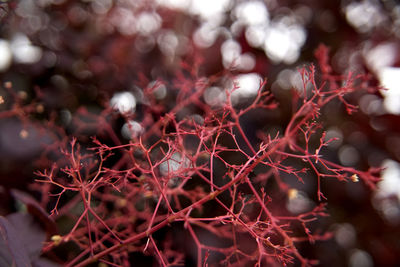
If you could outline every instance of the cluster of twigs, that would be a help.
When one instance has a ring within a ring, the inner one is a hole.
[[[369,89],[364,76],[349,75],[344,77],[331,73],[327,48],[322,45],[316,53],[319,63],[319,76],[316,80],[316,68],[312,65],[300,70],[304,89],[294,93],[292,116],[284,131],[272,136],[256,128],[256,138],[251,138],[243,123],[244,117],[282,108],[266,87],[266,81],[261,81],[258,93],[244,105],[235,105],[232,101],[232,94],[239,89],[236,85],[225,90],[224,102],[214,106],[207,104],[202,97],[207,88],[229,74],[220,74],[207,79],[197,76],[193,70],[186,70],[170,85],[175,87],[173,105],[158,100],[153,95],[160,83],[155,83],[143,90],[144,111],[141,117],[135,113],[118,114],[109,104],[99,114],[91,113],[84,108],[77,110],[71,122],[75,131],[69,132],[57,125],[57,119],[51,117],[46,127],[54,142],[46,145],[46,149],[39,161],[53,161],[53,168],[37,172],[38,178],[32,188],[40,192],[42,205],[50,209],[51,217],[60,224],[68,222],[72,225],[63,233],[53,236],[42,250],[49,254],[59,246],[69,246],[69,252],[64,260],[68,266],[83,266],[98,261],[114,266],[128,266],[137,255],[149,255],[162,266],[176,266],[195,259],[197,266],[212,266],[220,264],[231,266],[245,266],[249,263],[261,266],[280,266],[297,262],[304,266],[315,264],[315,260],[306,259],[299,251],[300,243],[329,239],[330,234],[312,230],[309,226],[321,216],[327,216],[321,184],[327,177],[352,182],[360,180],[373,188],[379,177],[379,170],[373,169],[363,171],[339,165],[324,158],[325,147],[334,139],[326,140],[320,114],[327,103],[335,101],[350,114],[357,109],[345,99],[350,92]],[[282,174],[302,184],[304,175],[315,177],[318,204],[301,214],[291,214],[285,207],[285,201],[296,197],[298,192],[282,179]],[[136,119],[144,130],[132,134],[131,140],[125,141],[121,138],[116,120],[121,116],[127,121]],[[21,105],[15,105],[7,112],[14,114],[25,114]],[[90,141],[85,134],[89,128],[94,133]],[[285,196],[283,202],[275,200],[275,196]],[[32,109],[35,104],[23,108]]]

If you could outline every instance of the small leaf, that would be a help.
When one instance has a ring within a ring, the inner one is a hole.
[[[351,177],[351,180],[354,182],[358,182],[359,180],[359,178],[357,174],[353,174]]]
[[[12,188],[11,193],[15,199],[21,202],[27,206],[27,209],[28,213],[32,215],[45,229],[48,236],[49,237],[57,233],[57,227],[55,223],[49,216],[47,213],[40,205],[35,199],[26,193]]]
[[[57,246],[61,243],[62,239],[63,238],[59,235],[53,235],[51,238],[51,239],[54,243],[55,246]]]

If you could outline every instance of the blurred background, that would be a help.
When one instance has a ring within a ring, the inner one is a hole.
[[[340,138],[328,147],[327,156],[340,164],[366,170],[370,167],[383,167],[382,180],[374,192],[361,183],[347,183],[331,180],[323,181],[322,189],[328,200],[328,210],[332,217],[321,220],[322,229],[333,231],[334,239],[304,249],[304,255],[320,259],[322,266],[344,266],[359,267],[400,265],[400,79],[400,5],[394,0],[367,0],[361,1],[279,0],[251,1],[229,0],[30,0],[1,0],[0,5],[0,138],[0,182],[3,191],[9,188],[25,189],[35,176],[31,173],[39,167],[35,163],[41,152],[41,143],[51,143],[52,136],[38,133],[19,116],[8,116],[5,111],[11,109],[10,88],[23,103],[30,103],[41,94],[41,103],[34,106],[34,119],[39,122],[52,116],[69,134],[74,131],[71,118],[83,106],[90,111],[99,113],[108,99],[121,110],[134,109],[140,110],[142,89],[158,81],[163,81],[162,85],[157,87],[157,99],[167,106],[173,106],[174,87],[172,81],[184,63],[193,65],[199,77],[208,77],[228,69],[236,75],[240,87],[235,100],[239,103],[256,94],[261,79],[268,78],[267,87],[282,104],[291,103],[291,90],[301,89],[301,78],[298,69],[316,61],[313,53],[320,43],[330,47],[332,72],[345,75],[349,72],[371,74],[372,84],[385,86],[385,91],[354,96],[353,102],[359,106],[359,111],[351,118],[337,102],[327,106],[322,119],[327,130],[327,136]],[[300,193],[287,203],[287,209],[295,213],[301,212],[317,201],[313,181],[304,185],[292,184]],[[272,132],[283,131],[291,113],[283,108],[280,112],[266,117],[268,122],[251,120],[245,123],[246,127]],[[203,97],[205,102],[213,107],[223,102],[225,83],[208,88]],[[130,139],[126,124],[122,124],[119,130],[123,138]],[[139,123],[132,121],[129,129],[141,132]],[[9,208],[5,203],[0,210],[5,214]]]

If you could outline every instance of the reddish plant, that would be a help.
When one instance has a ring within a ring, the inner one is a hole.
[[[196,68],[185,65],[172,84],[176,89],[172,104],[158,100],[155,93],[164,84],[158,81],[143,89],[141,114],[130,112],[117,113],[112,103],[105,103],[105,109],[97,114],[84,108],[78,109],[72,120],[73,130],[69,132],[57,125],[54,119],[49,121],[45,128],[52,141],[38,162],[53,161],[53,168],[36,173],[40,177],[31,188],[41,193],[41,205],[50,209],[51,218],[61,225],[72,225],[58,234],[53,234],[42,250],[47,255],[69,266],[85,266],[94,262],[102,262],[114,266],[128,266],[133,262],[149,261],[162,266],[190,265],[193,260],[197,266],[246,266],[250,264],[258,266],[284,266],[296,263],[306,266],[315,264],[319,261],[305,258],[300,251],[302,243],[330,239],[331,233],[321,231],[315,221],[322,216],[326,216],[326,199],[320,187],[326,178],[349,182],[362,181],[372,188],[379,179],[379,169],[359,170],[323,158],[326,148],[334,139],[327,139],[320,116],[328,102],[334,102],[351,114],[357,109],[348,96],[357,91],[372,90],[365,75],[336,76],[330,68],[327,48],[321,45],[316,54],[319,64],[319,76],[313,64],[300,70],[303,86],[303,91],[293,90],[292,115],[283,132],[270,133],[258,129],[252,132],[244,126],[248,118],[283,109],[266,87],[267,81],[261,81],[257,94],[244,103],[234,104],[234,96],[240,89],[237,85],[225,90],[222,102],[212,105],[206,103],[202,97],[206,89],[228,78],[235,80],[232,74],[224,73],[205,78],[197,76]],[[292,214],[284,207],[287,200],[296,201],[299,191],[292,186],[294,180],[301,184],[306,176],[316,180],[315,194],[318,204],[299,214]],[[122,115],[132,139],[125,143],[117,131]],[[69,251],[63,255],[57,252],[59,246]],[[53,155],[57,148],[61,148],[61,155]],[[11,112],[21,108],[15,105]],[[33,109],[28,105],[24,109]]]

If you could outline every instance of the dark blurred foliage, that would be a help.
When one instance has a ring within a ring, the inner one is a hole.
[[[71,134],[74,130],[69,118],[82,107],[98,114],[117,91],[131,91],[139,100],[143,88],[153,81],[164,81],[167,89],[160,101],[164,106],[173,108],[174,80],[183,63],[191,66],[197,77],[220,74],[230,67],[234,74],[256,73],[268,79],[268,86],[284,108],[277,112],[252,116],[242,122],[251,137],[259,128],[272,133],[283,130],[291,115],[291,88],[296,88],[296,68],[315,62],[314,51],[321,42],[330,47],[334,73],[346,75],[350,72],[371,74],[371,86],[379,84],[379,71],[386,67],[400,67],[399,39],[400,35],[400,6],[394,1],[366,1],[312,0],[251,2],[265,6],[266,13],[257,13],[257,7],[249,12],[255,16],[241,15],[247,1],[204,1],[213,5],[206,7],[183,1],[153,1],[105,0],[97,1],[35,0],[14,1],[0,1],[0,79],[3,83],[0,92],[6,102],[0,105],[0,112],[10,108],[6,82],[11,81],[13,89],[26,104],[39,97],[41,102],[36,105],[37,112],[31,115],[36,122],[53,119]],[[400,221],[399,192],[380,199],[363,184],[324,180],[322,189],[329,201],[328,209],[331,217],[320,222],[317,227],[334,231],[335,239],[304,248],[304,255],[318,258],[324,266],[398,266],[400,249]],[[385,111],[382,94],[370,94],[362,96],[356,94],[349,101],[360,105],[360,111],[350,118],[338,102],[332,102],[324,112],[328,115],[321,119],[331,135],[342,137],[327,152],[333,160],[365,170],[370,166],[380,167],[385,160],[400,161],[400,141],[399,116]],[[10,188],[27,189],[27,184],[34,180],[33,171],[39,168],[35,163],[41,152],[40,142],[51,143],[51,137],[44,135],[24,135],[24,131],[31,132],[20,119],[10,117],[0,119],[0,176],[4,194],[0,212],[5,214],[17,208],[5,192]],[[311,177],[303,184],[290,184],[306,194],[311,201],[316,201],[315,182]],[[390,47],[374,57],[369,53],[378,47]],[[140,102],[137,106],[137,116],[143,116]],[[238,62],[233,62],[233,57],[242,57]],[[105,134],[102,141],[111,141]],[[95,130],[86,134],[93,135]]]

